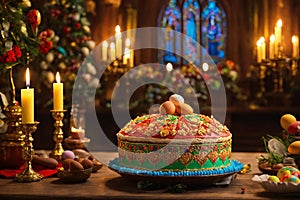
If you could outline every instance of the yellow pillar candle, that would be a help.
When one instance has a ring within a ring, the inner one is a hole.
[[[59,72],[57,72],[56,77],[56,83],[53,83],[53,100],[54,110],[63,110],[63,83],[60,82],[60,77]]]
[[[270,59],[274,59],[274,55],[275,45],[274,47],[275,43],[274,44],[275,40],[275,37],[273,33],[270,37],[269,50],[269,57]]]
[[[260,63],[262,61],[261,54],[262,49],[261,48],[261,42],[262,41],[258,40],[256,45],[257,47],[257,56],[256,54],[257,58],[256,56],[257,60],[257,63]]]
[[[116,41],[116,56],[119,57],[121,56],[122,52],[122,39],[120,31],[120,27],[118,24],[115,29],[116,35],[115,33]]]
[[[292,49],[292,57],[294,58],[298,58],[299,56],[299,40],[297,36],[293,36],[292,39],[293,48]]]
[[[260,38],[261,46],[261,59],[264,60],[266,59],[266,46],[264,37],[262,37]]]
[[[279,19],[276,24],[274,29],[276,30],[274,30],[275,34],[275,53],[277,56],[279,52],[277,51],[279,51],[278,46],[279,46],[281,42],[282,28],[282,21],[283,20]]]
[[[111,43],[110,44],[110,61],[114,61],[116,59],[115,50],[115,43],[113,42]]]
[[[103,42],[102,51],[102,59],[103,61],[107,61],[107,53],[108,45],[107,41],[105,41]]]
[[[27,88],[25,89],[21,89],[21,96],[22,114],[22,123],[34,123],[34,90],[33,88],[29,88],[30,83],[30,79],[29,68],[27,68],[26,71],[26,84]]]
[[[134,67],[134,50],[130,50],[130,67]]]

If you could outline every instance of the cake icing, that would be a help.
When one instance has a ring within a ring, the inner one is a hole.
[[[138,117],[132,120],[128,123],[117,133],[119,158],[120,165],[133,169],[142,170],[179,171],[192,171],[220,169],[228,167],[231,163],[231,149],[232,135],[227,127],[212,117],[200,114],[193,114],[184,115],[170,114],[151,114]]]

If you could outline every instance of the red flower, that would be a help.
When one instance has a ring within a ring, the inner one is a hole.
[[[40,23],[41,21],[41,16],[39,11],[35,9],[31,10],[30,10],[27,15],[28,20],[34,30]]]
[[[18,46],[14,46],[13,49],[14,52],[16,57],[19,58],[22,56],[22,52],[20,48]]]
[[[8,51],[4,56],[5,56],[5,61],[8,63],[12,62],[16,62],[17,60],[15,54],[13,50]]]

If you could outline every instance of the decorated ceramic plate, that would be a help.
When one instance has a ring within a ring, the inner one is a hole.
[[[266,174],[262,174],[264,175],[255,175],[252,179],[252,181],[255,181],[260,183],[267,192],[280,193],[288,194],[291,193],[300,193],[300,183],[296,184],[297,183],[284,182],[280,182],[276,183],[271,181],[268,181],[270,175]]]
[[[217,170],[210,170],[188,171],[173,172],[165,171],[138,170],[126,167],[120,165],[118,157],[110,161],[109,168],[123,176],[125,178],[134,181],[144,180],[146,179],[154,183],[165,184],[173,184],[180,183],[190,185],[226,185],[230,184],[233,179],[235,178],[235,174],[243,169],[243,164],[235,160],[232,160],[231,165],[225,168]]]

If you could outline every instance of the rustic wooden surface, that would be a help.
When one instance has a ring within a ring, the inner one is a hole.
[[[168,192],[164,189],[151,191],[140,190],[136,188],[136,183],[126,180],[117,173],[112,171],[105,166],[96,173],[93,173],[86,183],[74,184],[67,184],[61,183],[57,177],[45,178],[39,182],[25,183],[19,183],[15,182],[11,179],[0,179],[0,199],[73,199],[71,200],[80,199],[159,199],[229,199],[291,199],[291,196],[281,196],[277,194],[266,193],[263,187],[257,183],[250,180],[256,174],[261,174],[257,167],[257,163],[256,158],[262,153],[253,153],[233,152],[232,158],[246,164],[251,164],[252,171],[247,174],[238,174],[235,180],[228,186],[214,186],[189,188],[185,193],[174,193]],[[99,154],[103,162],[112,158],[117,154],[111,153],[103,154]],[[242,194],[242,188],[245,188],[245,192]]]

